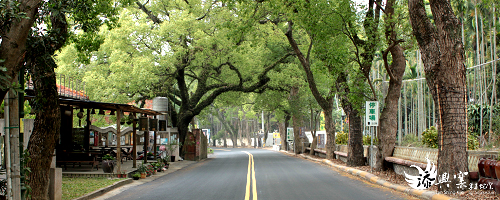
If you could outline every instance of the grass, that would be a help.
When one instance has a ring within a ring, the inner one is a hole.
[[[111,185],[116,182],[124,179],[113,178],[113,179],[105,177],[94,177],[90,178],[84,177],[72,178],[62,177],[62,199],[65,200],[70,199],[74,199],[101,188]]]

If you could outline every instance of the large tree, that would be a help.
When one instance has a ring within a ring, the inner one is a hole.
[[[42,0],[23,0],[17,1],[7,0],[0,2],[2,8],[0,22],[0,36],[1,40],[0,49],[0,66],[2,66],[6,69],[5,74],[8,78],[1,81],[0,85],[4,86],[0,91],[0,101],[3,101],[5,95],[12,85],[12,83],[17,82],[17,78],[23,62],[26,51],[26,43],[32,27],[35,21],[38,10]]]
[[[325,113],[325,118],[327,134],[327,158],[333,158],[335,134],[332,115],[334,95],[335,92],[341,92],[342,106],[350,118],[348,164],[355,166],[364,164],[363,155],[361,120],[359,112],[361,99],[366,98],[358,92],[363,91],[366,83],[373,89],[369,76],[371,65],[376,49],[378,20],[380,9],[376,2],[371,0],[367,8],[366,17],[363,22],[363,26],[366,37],[362,37],[358,34],[359,30],[355,22],[356,18],[349,1],[341,1],[333,3],[319,1],[315,2],[305,1],[298,4],[289,11],[288,29],[286,33],[288,40],[305,70],[310,88],[314,96]],[[332,80],[329,84],[329,93],[323,96],[317,91],[311,66],[326,68]],[[292,33],[294,26],[303,28],[307,34],[309,40],[303,38],[297,42]],[[352,65],[353,61],[359,65],[359,69]],[[311,52],[317,53],[311,59]],[[350,40],[352,45],[345,45]],[[368,82],[359,82],[363,79]],[[301,51],[307,52],[305,56]],[[305,41],[309,43],[304,46]]]
[[[114,10],[111,3],[107,1],[87,1],[83,2],[75,1],[59,1],[55,0],[45,2],[40,6],[40,10],[36,17],[37,17],[39,25],[34,28],[27,42],[28,46],[25,53],[23,66],[30,72],[30,76],[34,86],[35,97],[31,103],[36,116],[33,131],[30,137],[27,149],[31,160],[27,165],[31,170],[27,178],[29,186],[31,186],[31,199],[48,199],[49,173],[53,155],[60,128],[60,119],[59,96],[57,92],[56,81],[54,70],[57,66],[53,56],[66,42],[70,38],[68,20],[65,14],[72,13],[70,21],[80,25],[82,31],[86,34],[91,34],[97,30],[103,23],[101,19],[105,18],[106,14],[113,15]],[[74,41],[83,48],[96,44],[85,44],[85,39],[74,37]],[[47,30],[39,30],[38,27],[43,27],[42,24],[47,25]],[[102,17],[98,20],[96,16]],[[88,10],[92,8],[92,12]],[[113,21],[109,17],[108,20]]]
[[[378,134],[378,139],[379,143],[376,157],[375,170],[384,170],[389,168],[389,163],[385,162],[384,158],[392,156],[395,144],[398,126],[398,109],[399,99],[401,95],[402,81],[406,66],[406,61],[403,48],[400,43],[404,42],[398,34],[399,28],[405,26],[401,26],[399,18],[402,15],[400,11],[396,13],[397,6],[395,0],[388,0],[385,9],[385,18],[384,22],[385,28],[385,36],[387,47],[382,54],[385,69],[389,77],[389,85],[383,108],[380,117],[380,131]]]
[[[460,22],[456,17],[448,0],[438,0],[430,1],[430,6],[432,13],[433,21],[428,17],[423,0],[409,0],[409,7],[410,21],[413,28],[413,33],[417,40],[422,55],[422,59],[426,76],[426,80],[433,97],[437,111],[438,139],[438,175],[446,173],[450,175],[457,175],[461,172],[468,172],[467,141],[467,112],[466,114],[467,102],[466,73],[464,51],[461,35]],[[449,185],[453,187],[440,186],[439,190],[447,190],[456,191],[464,188],[454,187],[459,183],[459,179],[451,179]]]
[[[108,81],[107,77],[112,76],[128,83],[120,85],[119,90],[109,88],[101,91],[107,91],[111,94],[121,93],[122,101],[128,99],[142,99],[157,96],[167,96],[172,103],[176,105],[172,112],[174,125],[178,127],[181,145],[183,143],[192,119],[222,94],[232,91],[246,93],[263,91],[270,80],[268,73],[289,57],[292,53],[282,46],[277,38],[284,37],[270,26],[263,26],[255,27],[256,21],[253,15],[254,9],[249,8],[256,4],[243,5],[239,3],[229,4],[219,4],[211,2],[181,1],[161,2],[149,1],[145,3],[136,2],[135,10],[128,8],[129,17],[135,20],[126,27],[122,27],[112,31],[112,35],[117,38],[108,38],[112,47],[120,44],[118,49],[104,49],[96,54],[104,59],[97,65],[104,69],[102,73],[88,72],[93,78]],[[153,75],[154,79],[147,79],[149,84],[124,80],[123,77],[129,77],[135,69],[149,76]],[[132,30],[131,27],[138,27],[140,30]],[[133,61],[146,61],[139,64]]]

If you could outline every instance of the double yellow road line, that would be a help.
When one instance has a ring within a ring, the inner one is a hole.
[[[249,155],[249,159],[247,177],[247,182],[246,187],[245,200],[249,200],[250,198],[250,190],[252,186],[252,192],[253,200],[257,200],[257,191],[256,186],[255,171],[253,155],[250,153],[246,151],[242,151]]]

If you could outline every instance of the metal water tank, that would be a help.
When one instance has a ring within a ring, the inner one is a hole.
[[[155,111],[162,112],[167,112],[168,110],[168,98],[166,97],[157,97],[153,98],[153,105],[152,109]],[[157,116],[157,118],[161,120],[165,120],[166,118],[166,116],[164,115],[160,116]]]

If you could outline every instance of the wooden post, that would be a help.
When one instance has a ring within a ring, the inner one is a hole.
[[[147,149],[149,145],[149,128],[146,128],[144,131],[144,140],[145,138],[143,148],[144,148],[143,155],[144,163],[147,163]]]
[[[87,109],[86,124],[86,126],[84,128],[84,148],[87,153],[90,149],[90,122],[90,113],[91,109]]]
[[[121,171],[121,133],[120,129],[121,129],[120,125],[121,117],[121,110],[122,109],[118,108],[116,113],[117,119],[117,150],[116,148],[117,156],[117,173],[119,174]]]
[[[11,196],[13,200],[21,200],[20,165],[20,158],[21,154],[19,146],[19,128],[20,124],[19,117],[19,106],[18,97],[19,93],[11,89],[8,94],[7,98],[9,98],[9,127],[5,130],[10,132],[10,143],[11,153],[10,157],[11,163],[12,191]]]
[[[136,158],[137,152],[136,148],[137,144],[137,136],[136,131],[137,133],[137,127],[136,129],[137,122],[135,118],[134,116],[133,122],[133,147],[132,151],[133,163],[133,167],[131,168],[135,168],[137,167],[136,164]],[[135,113],[133,113],[133,117],[134,115],[135,117]]]
[[[153,131],[154,135],[153,148],[154,148],[153,152],[154,152],[153,156],[156,161],[157,157],[157,131],[155,128]]]

